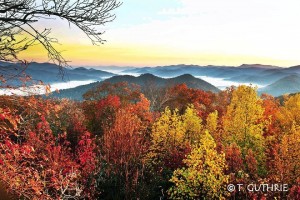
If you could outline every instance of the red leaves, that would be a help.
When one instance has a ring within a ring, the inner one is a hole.
[[[13,145],[9,139],[6,139],[5,142],[6,147],[11,150],[13,149]]]
[[[181,84],[173,87],[169,89],[169,92],[171,96],[170,100],[165,103],[164,107],[168,106],[172,109],[178,108],[177,109],[181,112],[183,112],[188,104],[194,104],[196,108],[199,113],[199,116],[206,118],[209,113],[213,111],[212,106],[213,106],[212,102],[214,95],[213,93],[204,91],[198,89],[188,88],[186,84]]]
[[[243,169],[243,161],[240,147],[234,143],[227,147],[226,146],[225,155],[226,161],[228,168],[228,174],[232,173],[236,173],[241,170]]]
[[[180,148],[175,148],[171,151],[171,155],[169,155],[165,158],[164,163],[165,166],[170,169],[175,170],[179,168],[180,168],[184,167],[184,163],[183,161],[186,157],[191,151],[191,147],[187,144],[184,149]]]
[[[296,200],[300,199],[300,179],[299,177],[296,183],[296,184],[291,187],[289,195],[289,199],[298,199]]]
[[[99,118],[103,113],[103,112],[107,111],[107,108],[112,108],[110,109],[114,110],[118,109],[121,105],[120,98],[117,96],[108,95],[106,98],[99,100],[96,104],[96,116]]]
[[[36,133],[32,132],[29,132],[29,137],[31,138],[35,138],[36,137]]]
[[[77,154],[80,167],[82,169],[83,175],[87,175],[95,170],[96,166],[96,155],[95,150],[96,152],[96,147],[94,139],[91,138],[91,134],[90,133],[86,131],[81,137],[80,141],[78,143]]]
[[[17,130],[18,123],[20,122],[20,117],[14,113],[16,112],[16,111],[12,109],[8,108],[1,108],[0,106],[0,132],[5,130],[6,131],[12,132]]]
[[[25,145],[23,147],[23,153],[26,154],[31,154],[34,150],[35,149],[31,146]]]
[[[256,178],[257,174],[258,167],[257,165],[257,161],[253,152],[251,149],[249,149],[245,158],[246,163],[248,172],[252,177],[252,178]]]
[[[79,111],[78,107],[71,107],[75,105],[64,101],[58,102],[47,100],[31,98],[20,98],[16,100],[17,105],[11,106],[18,108],[12,113],[10,109],[6,108],[4,109],[0,108],[1,118],[5,116],[4,124],[0,118],[0,170],[4,173],[0,173],[0,179],[8,184],[10,191],[16,191],[20,196],[26,194],[29,199],[58,199],[66,194],[74,188],[85,188],[87,183],[88,178],[96,166],[96,155],[94,152],[95,147],[91,133],[85,132],[83,113]],[[84,196],[90,196],[92,191],[85,190],[85,194],[79,191],[78,194]],[[72,152],[71,143],[76,150],[81,148],[81,155],[77,155],[77,151]],[[76,138],[82,138],[84,141],[77,144]],[[67,124],[68,127],[73,127],[68,129],[57,122],[63,122],[63,125]],[[79,156],[84,163],[80,164],[78,160]],[[22,112],[22,118],[18,116],[17,112]],[[22,124],[19,123],[21,119]]]

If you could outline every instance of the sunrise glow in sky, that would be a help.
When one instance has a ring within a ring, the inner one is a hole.
[[[53,36],[58,38],[61,44],[58,48],[66,59],[73,62],[69,63],[74,66],[105,66],[109,65],[126,66],[152,66],[176,64],[221,65],[237,66],[245,63],[252,64],[257,63],[275,65],[286,67],[300,64],[300,27],[299,23],[300,15],[300,0],[294,0],[177,0],[123,0],[123,5],[114,11],[117,16],[116,20],[99,29],[106,31],[102,38],[108,41],[102,46],[93,46],[86,36],[74,26],[69,27],[66,22],[57,20],[42,20],[38,26],[52,28]],[[30,61],[47,61],[46,53],[38,46],[34,46],[21,55]]]

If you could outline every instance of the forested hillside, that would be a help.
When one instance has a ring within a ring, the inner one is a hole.
[[[83,95],[87,92],[95,90],[100,87],[101,88],[103,84],[111,83],[115,84],[116,83],[120,83],[124,82],[135,85],[139,86],[143,93],[148,93],[152,90],[162,90],[165,88],[171,87],[180,84],[186,84],[190,88],[200,89],[205,91],[216,92],[221,91],[216,87],[209,83],[201,79],[195,77],[189,74],[185,74],[177,77],[171,78],[163,78],[155,76],[151,74],[143,74],[137,77],[135,77],[130,75],[126,75],[114,76],[105,80],[101,82],[95,82],[90,84],[84,85],[69,89],[60,90],[59,93],[54,92],[48,96],[54,98],[66,98],[74,100],[83,100]]]
[[[125,83],[108,83],[85,94],[85,101],[79,102],[34,97],[0,96],[0,179],[8,192],[22,199],[230,199],[299,199],[300,152],[300,94],[285,97],[282,104],[270,95],[257,96],[257,91],[253,87],[241,86],[214,93],[188,87],[184,84],[174,85],[162,91],[158,90],[151,91],[152,96],[131,84]],[[228,191],[228,184],[288,184],[288,191],[250,191],[245,189]]]

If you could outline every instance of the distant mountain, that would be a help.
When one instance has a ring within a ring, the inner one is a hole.
[[[230,72],[232,67],[224,67],[224,68],[216,66],[206,66],[190,65],[186,65],[183,64],[179,65],[162,66],[154,67],[149,67],[137,68],[128,70],[124,70],[123,73],[132,74],[137,74],[142,75],[140,74],[150,73],[157,76],[167,78],[174,77],[186,74],[190,74],[194,76],[211,76],[215,77],[219,76],[220,73],[229,72]]]
[[[123,66],[94,66],[96,67],[91,67],[98,70],[109,71],[122,71],[136,68],[137,67]]]
[[[216,66],[210,65],[206,66],[192,65],[187,65],[181,64],[179,65],[162,66],[152,67],[147,67],[124,70],[123,73],[138,75],[146,73],[150,73],[154,75],[167,78],[172,77],[179,76],[185,74],[190,74],[194,76],[205,76],[217,78],[221,78],[225,80],[230,81],[242,83],[249,83],[261,85],[268,85],[273,83],[287,76],[295,74],[300,74],[300,66],[295,66],[287,68],[277,67],[279,66],[256,64],[243,64],[237,67],[231,66]]]
[[[265,87],[260,89],[259,92],[262,93],[266,93],[270,94],[274,96],[279,96],[285,94],[295,93],[300,92],[300,76],[298,75],[289,75]]]
[[[294,73],[299,73],[300,75],[300,65],[296,66],[294,66],[287,68],[284,69],[284,71]]]
[[[82,100],[82,95],[89,90],[96,87],[100,84],[106,82],[115,83],[122,82],[126,82],[135,84],[140,85],[142,89],[150,84],[155,84],[156,87],[172,86],[173,85],[185,83],[188,87],[200,89],[206,91],[217,92],[221,91],[219,89],[203,80],[188,74],[186,74],[173,78],[166,79],[155,76],[151,74],[143,74],[142,76],[136,77],[128,75],[119,76],[115,76],[105,80],[101,82],[97,82],[82,86],[70,89],[61,90],[60,93],[52,93],[49,97],[63,98],[67,98],[75,100]]]
[[[218,92],[220,90],[211,84],[201,79],[195,77],[189,74],[180,75],[180,76],[173,78],[166,78],[168,79],[158,77],[148,73],[147,74],[143,74],[138,77],[130,76],[131,75],[115,76],[105,80],[104,82],[108,82],[112,83],[123,82],[133,83],[142,86],[142,87],[150,83],[154,83],[159,86],[175,85],[185,83],[189,88],[193,88],[200,89],[206,91]]]
[[[226,80],[239,82],[242,83],[253,83],[263,85],[267,85],[272,83],[276,81],[289,75],[291,75],[295,73],[290,73],[281,69],[269,69],[267,70],[261,71],[257,73],[253,74],[243,74],[236,76],[230,77],[232,78],[227,78]]]
[[[210,66],[187,65],[182,64],[180,65],[161,66],[155,67],[148,67],[131,69],[122,71],[123,73],[134,74],[139,74],[150,73],[157,76],[164,77],[170,77],[179,76],[185,74],[190,74],[194,76],[207,76],[226,79],[230,80],[238,78],[236,81],[242,82],[246,82],[246,80],[252,79],[251,75],[256,84],[261,81],[253,78],[260,74],[261,74],[265,71],[272,70],[279,71],[284,69],[276,66],[266,65],[255,64],[251,65],[247,64],[244,64],[238,67],[228,66],[215,66],[209,65]],[[243,78],[244,76],[248,76],[248,78]]]
[[[281,67],[270,65],[255,64],[241,64],[243,65],[239,66],[239,68],[254,68],[269,69],[278,69]]]
[[[81,67],[79,68],[61,68],[57,65],[49,63],[38,63],[34,62],[30,63],[26,67],[19,64],[13,63],[8,63],[2,62],[0,65],[0,72],[4,72],[3,74],[5,78],[9,77],[10,75],[14,75],[26,73],[26,75],[31,76],[33,80],[40,80],[47,84],[56,83],[75,80],[77,81],[82,80],[102,80],[102,78],[106,78],[115,75],[115,74],[109,72],[93,69],[89,69]],[[7,84],[14,85],[20,84],[20,81],[17,79],[13,79]]]
[[[205,77],[217,78],[221,81],[225,81],[227,85],[231,82],[246,83],[251,83],[255,85],[268,86],[264,89],[272,94],[279,94],[279,95],[297,90],[297,85],[292,85],[298,81],[292,79],[293,75],[300,76],[300,65],[287,68],[283,68],[271,65],[251,64],[243,64],[237,67],[231,66],[215,66],[211,65],[205,66],[180,64],[178,65],[160,66],[154,67],[144,67],[136,68],[128,67],[102,66],[100,70],[93,68],[80,67],[74,68],[63,68],[64,75],[63,78],[59,72],[59,66],[48,63],[36,63],[34,62],[29,64],[25,72],[35,80],[41,80],[46,83],[59,83],[65,81],[87,81],[85,80],[100,81],[109,78],[117,74],[120,75],[129,75],[110,79],[107,81],[120,81],[120,80],[132,82],[143,85],[145,80],[149,81],[150,79],[157,84],[165,85],[164,84],[177,81],[181,83],[187,74],[198,77]],[[22,68],[18,65],[5,62],[0,62],[0,75],[8,78],[7,74],[15,74],[22,73]],[[207,90],[214,91],[210,85],[210,87],[202,83],[202,86],[197,80],[194,85],[190,80],[188,83],[190,87],[201,88]],[[16,85],[21,83],[17,79],[13,79],[7,84],[12,85]],[[290,87],[286,82],[292,81]],[[278,83],[284,86],[281,89],[278,85]],[[155,77],[150,78],[150,74]],[[176,78],[180,77],[182,76],[178,81]],[[193,80],[190,76],[188,79]]]
[[[76,68],[72,70],[69,70],[69,74],[71,71],[71,74],[78,75],[83,75],[93,77],[93,79],[104,78],[110,77],[114,75],[115,75],[115,74],[108,72],[100,70],[97,70],[92,68],[88,69],[83,67],[79,67],[81,68]]]

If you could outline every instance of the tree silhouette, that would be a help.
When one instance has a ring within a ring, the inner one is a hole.
[[[27,49],[32,45],[41,44],[48,53],[49,60],[60,66],[68,66],[67,62],[53,44],[59,41],[55,38],[51,37],[51,29],[47,28],[40,30],[37,27],[37,22],[43,19],[48,19],[59,18],[63,20],[67,20],[69,24],[73,24],[83,31],[92,42],[95,45],[103,43],[104,41],[101,36],[103,32],[97,30],[98,27],[114,20],[116,16],[110,12],[122,4],[116,0],[2,0],[0,3],[0,61],[18,62],[22,62],[18,57],[18,53]],[[4,70],[0,69],[0,76]]]

